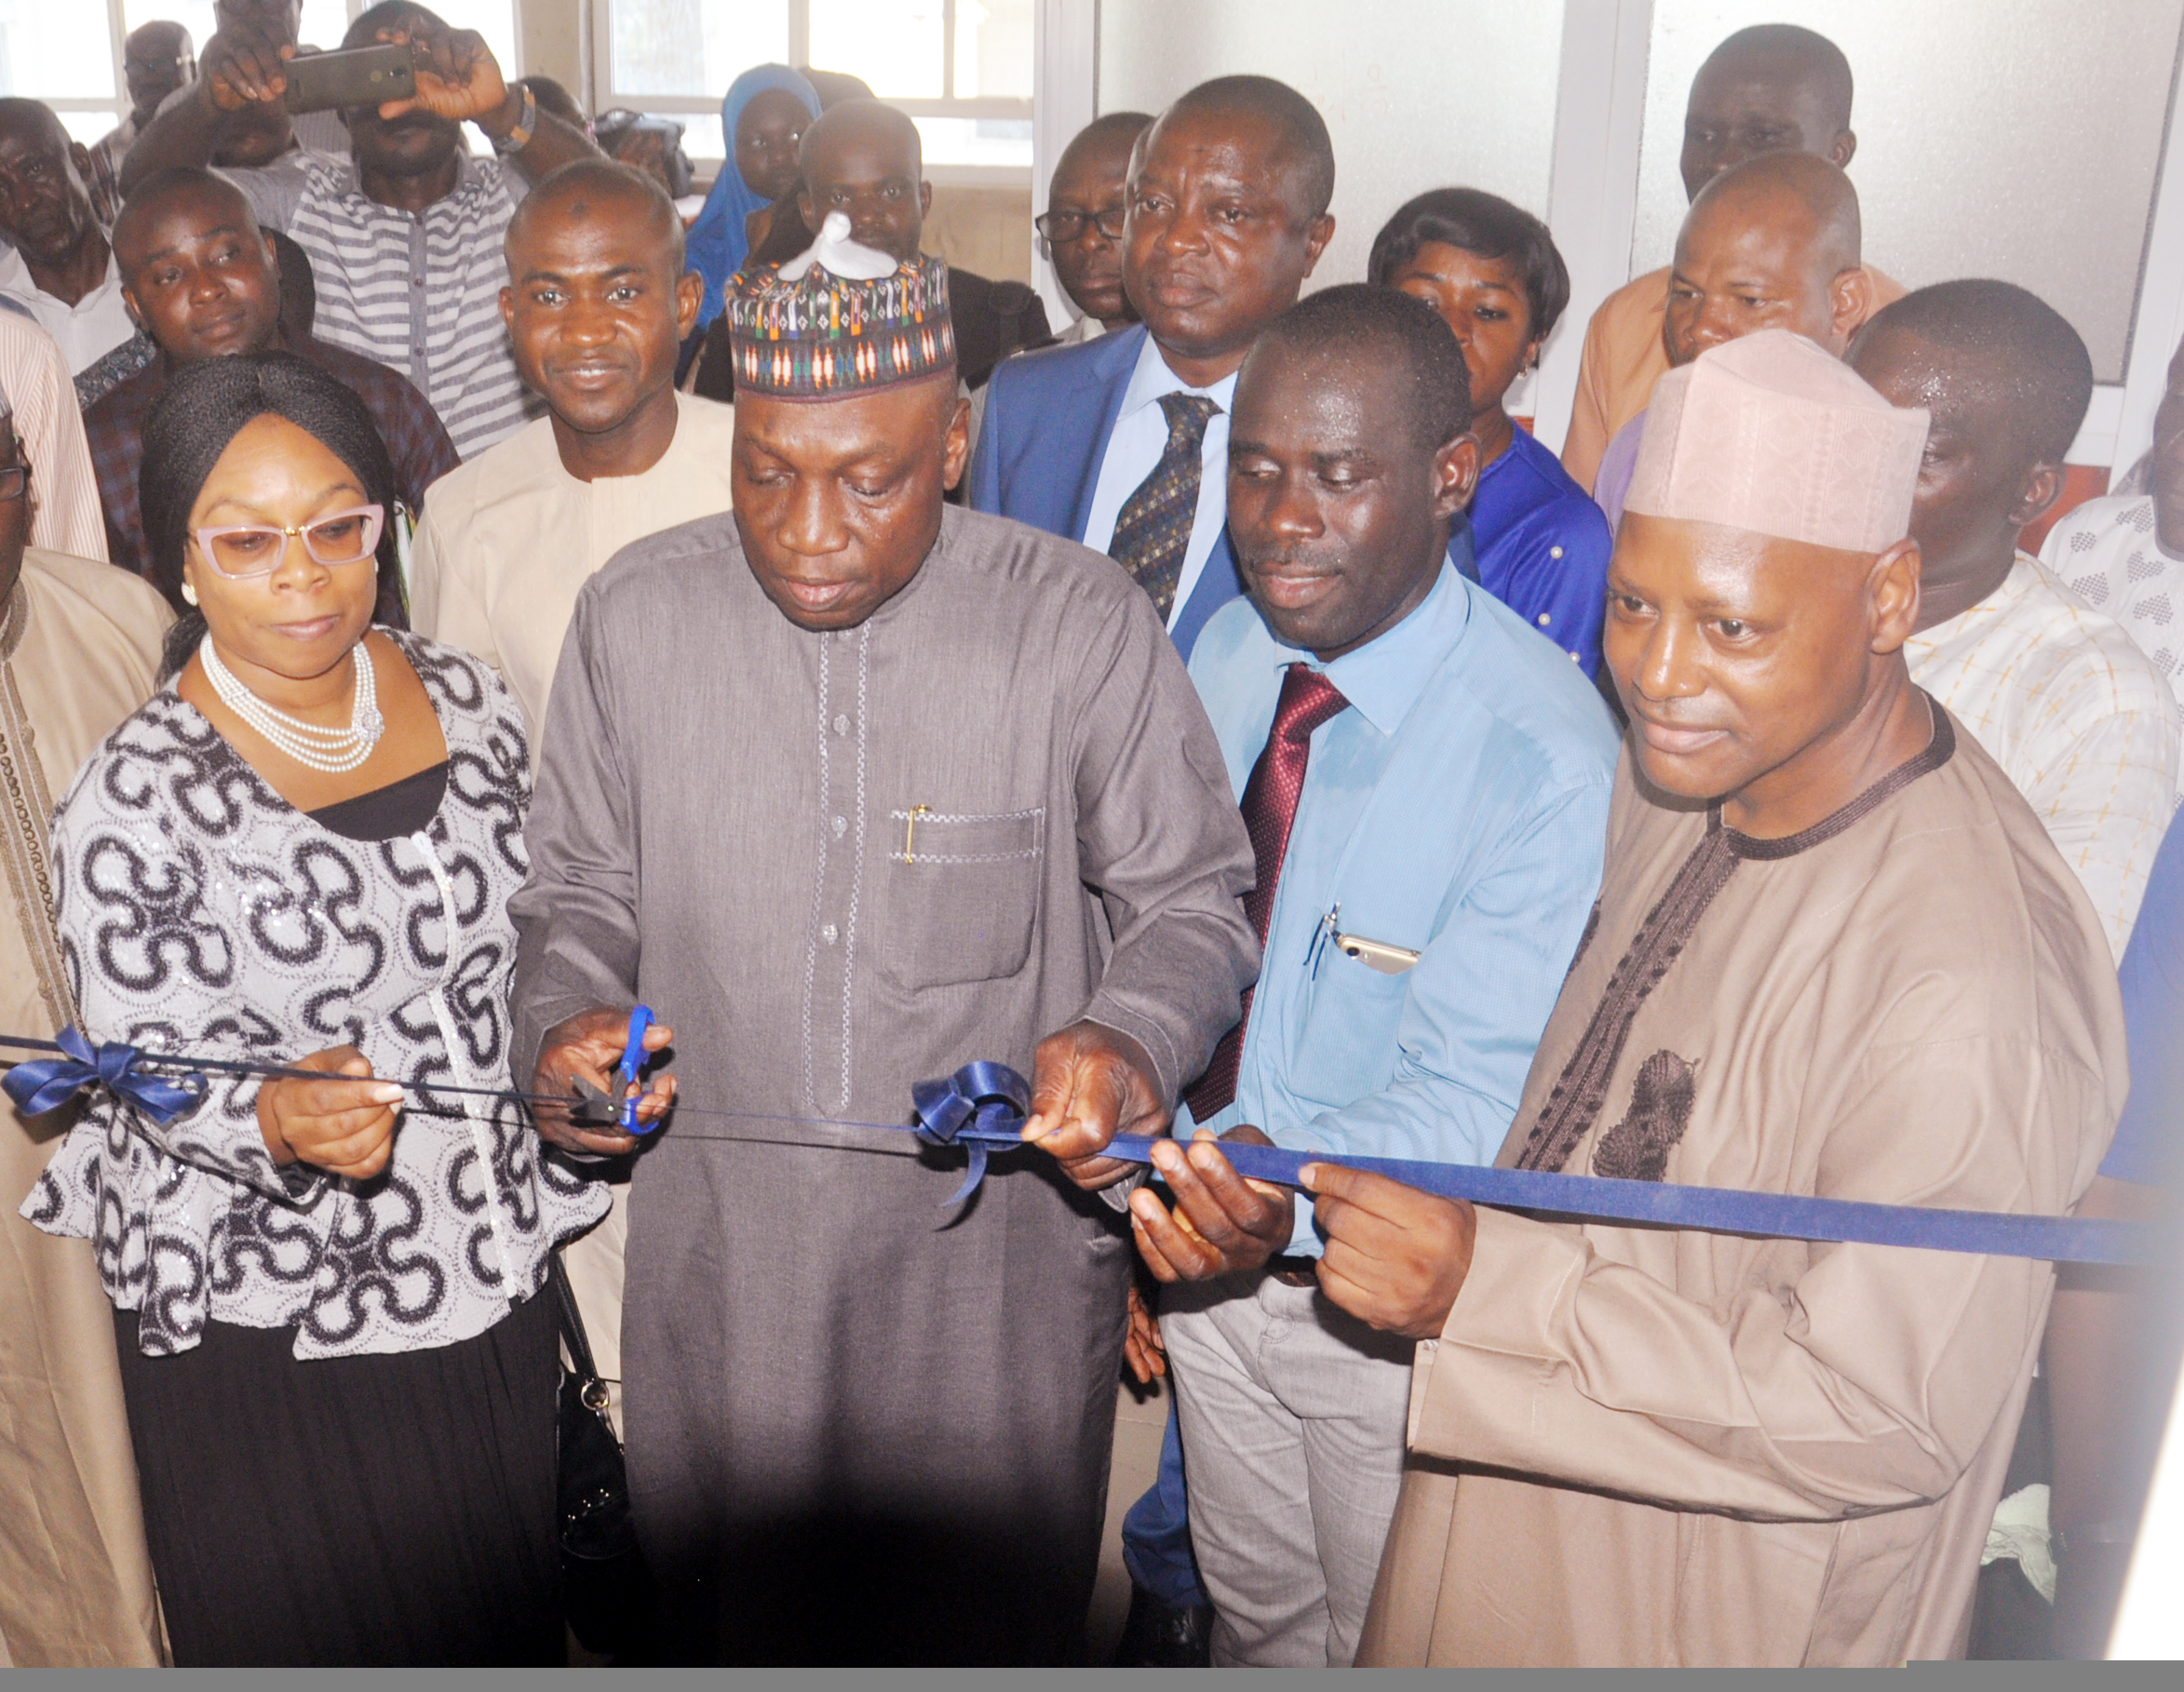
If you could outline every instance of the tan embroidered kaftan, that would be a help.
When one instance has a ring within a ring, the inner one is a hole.
[[[1962,1654],[1981,1547],[2015,1437],[2052,1288],[2050,1266],[2029,1260],[1539,1220],[1481,1208],[1474,1266],[1439,1339],[1421,1346],[1412,1400],[1411,1460],[1358,1660],[1377,1663],[1873,1664]],[[2103,931],[2086,896],[2005,774],[1937,708],[1935,743],[1830,819],[1786,840],[1754,840],[1639,792],[1626,759],[1618,782],[1599,909],[1540,1045],[1502,1164],[1925,1206],[2060,1214],[2085,1189],[2112,1129],[2127,1085],[2120,1002]]]
[[[112,1318],[87,1241],[47,1236],[16,1214],[66,1128],[66,1110],[26,1121],[0,1099],[0,1660],[21,1664],[147,1664],[160,1661],[162,1634],[137,1495],[137,1478],[115,1360]],[[31,549],[0,627],[0,858],[6,866],[7,920],[0,920],[0,1032],[47,1038],[73,1018],[51,925],[47,830],[52,801],[100,741],[153,692],[161,639],[172,615],[155,589],[111,565]]]

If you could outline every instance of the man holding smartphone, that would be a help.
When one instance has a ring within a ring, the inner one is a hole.
[[[1153,1153],[1177,1208],[1142,1187],[1129,1197],[1139,1254],[1165,1287],[1161,1321],[1180,1408],[1197,1566],[1216,1609],[1214,1662],[1345,1667],[1354,1655],[1401,1480],[1412,1346],[1373,1331],[1316,1296],[1314,1220],[1285,1190],[1241,1180],[1214,1139],[1357,1154],[1484,1163],[1501,1143],[1598,887],[1617,741],[1600,700],[1569,656],[1461,574],[1447,558],[1449,526],[1472,496],[1478,466],[1462,350],[1437,313],[1395,291],[1347,285],[1312,295],[1264,329],[1240,370],[1229,444],[1228,523],[1248,598],[1214,613],[1189,666],[1216,731],[1254,846],[1259,879],[1245,906],[1265,946],[1259,984],[1177,1118],[1177,1141]]]
[[[516,430],[531,413],[500,316],[504,233],[529,183],[561,163],[597,152],[582,131],[541,110],[527,89],[508,87],[483,39],[406,0],[392,0],[366,10],[349,28],[343,49],[405,46],[412,56],[414,96],[343,110],[352,156],[345,161],[297,151],[264,166],[224,172],[250,201],[261,225],[292,235],[312,262],[317,291],[318,337],[402,371],[430,399],[460,452],[469,457]],[[122,172],[125,192],[162,168],[209,163],[228,116],[250,110],[285,110],[289,65],[296,56],[291,28],[252,14],[233,19],[207,46],[195,92],[160,115],[132,149]],[[499,156],[473,160],[462,144],[461,123],[476,122]]]

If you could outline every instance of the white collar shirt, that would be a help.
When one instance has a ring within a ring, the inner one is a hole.
[[[1236,378],[1234,373],[1206,388],[1192,388],[1170,368],[1150,335],[1145,340],[1100,466],[1083,543],[1097,551],[1109,552],[1122,507],[1158,464],[1167,444],[1168,425],[1159,400],[1178,391],[1211,398],[1219,408],[1207,423],[1202,445],[1202,474],[1195,517],[1167,619],[1170,631],[1193,594],[1224,525],[1228,442]]]
[[[21,306],[61,346],[72,375],[79,372],[137,332],[122,297],[122,281],[117,262],[110,251],[104,280],[72,305],[39,288],[20,253],[11,247],[0,255],[0,292]]]

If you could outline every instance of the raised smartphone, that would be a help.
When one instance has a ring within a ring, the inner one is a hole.
[[[286,89],[284,102],[289,113],[298,114],[370,105],[413,97],[415,88],[411,48],[406,46],[378,45],[368,47],[300,56],[285,64]]]

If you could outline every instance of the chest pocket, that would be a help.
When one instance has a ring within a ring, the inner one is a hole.
[[[887,925],[881,937],[883,971],[908,987],[935,987],[1003,978],[1020,973],[1028,958],[1038,910],[1044,862],[1044,807],[1012,812],[977,815],[895,810],[883,821],[890,847],[885,870]]]
[[[1301,1097],[1330,1108],[1340,1108],[1385,1087],[1393,1078],[1397,1055],[1396,1034],[1408,991],[1407,976],[1384,974],[1346,955],[1329,942],[1322,947],[1294,1047],[1288,1083]]]

